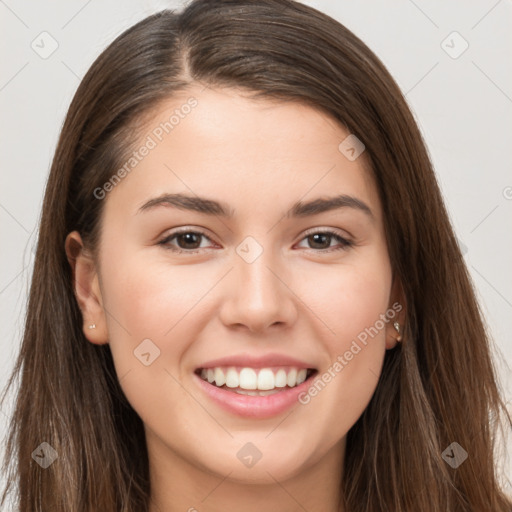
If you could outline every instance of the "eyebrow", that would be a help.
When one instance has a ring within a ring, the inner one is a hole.
[[[195,211],[206,215],[219,216],[229,219],[233,217],[235,210],[224,203],[214,200],[197,196],[190,196],[183,194],[168,194],[166,193],[145,202],[139,209],[137,213],[147,211],[159,206],[169,206],[188,211]],[[373,221],[375,220],[374,214],[368,205],[361,200],[353,196],[343,194],[328,198],[320,198],[307,202],[297,201],[285,214],[285,218],[307,217],[334,210],[344,208],[351,208],[364,213]]]

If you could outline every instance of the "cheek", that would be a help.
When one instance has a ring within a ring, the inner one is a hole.
[[[305,398],[303,404],[321,394],[322,407],[329,421],[335,421],[341,431],[347,431],[365,409],[376,387],[381,370],[385,352],[386,322],[382,321],[388,309],[391,280],[391,271],[386,265],[386,259],[376,258],[364,265],[341,266],[334,273],[332,268],[324,274],[316,275],[314,287],[303,288],[302,295],[310,308],[316,313],[322,324],[320,338],[323,342],[323,347],[328,353],[330,363],[321,371],[316,380],[317,384]]]
[[[172,411],[174,416],[187,407],[192,408],[193,404],[176,379],[180,379],[179,367],[182,356],[188,348],[189,340],[194,338],[195,322],[201,303],[197,304],[208,288],[204,281],[197,278],[197,272],[193,267],[177,266],[154,261],[149,263],[149,257],[143,257],[141,251],[117,260],[115,252],[111,252],[104,260],[103,271],[104,305],[106,312],[110,346],[117,374],[124,394],[144,422],[154,422],[154,410],[171,425],[174,418],[165,411]],[[165,410],[164,412],[162,399],[155,390],[165,391]]]
[[[111,258],[109,268],[105,267],[104,285],[108,299],[105,306],[117,320],[108,322],[114,333],[119,333],[119,324],[123,325],[133,338],[148,337],[163,338],[169,335],[179,322],[187,321],[187,314],[193,310],[208,290],[209,286],[204,280],[198,277],[198,266],[190,266],[166,264],[164,260],[154,261],[140,253],[117,262]]]
[[[378,333],[372,331],[375,338],[383,339],[385,332],[380,316],[386,313],[389,299],[389,285],[386,273],[378,273],[374,271],[368,270],[364,272],[354,272],[341,281],[338,292],[341,297],[336,326],[336,331],[343,335],[343,340],[354,339],[364,340],[364,333],[373,327],[377,327]]]
[[[298,294],[311,311],[313,311],[324,326],[323,333],[323,338],[329,346],[331,354],[346,350],[352,340],[376,323],[389,307],[389,301],[391,281],[390,271],[383,260],[375,258],[366,264],[348,265],[340,265],[335,268],[327,267],[316,272],[314,279],[309,279],[301,286],[301,290]],[[384,331],[382,322],[378,322],[377,326],[380,333],[375,336],[384,339]]]
[[[337,345],[336,356],[342,355],[346,365],[347,373],[369,376],[368,373],[379,373],[385,349],[386,328],[387,324],[383,319],[389,306],[390,283],[390,275],[383,266],[375,265],[362,271],[353,273],[345,279],[345,289],[350,292],[344,295],[340,307],[341,313],[335,328],[341,336]]]

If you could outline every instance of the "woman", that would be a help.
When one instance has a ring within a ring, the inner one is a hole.
[[[372,512],[379,511],[510,511],[511,502],[500,489],[493,454],[500,415],[511,423],[498,390],[485,325],[420,133],[397,85],[375,55],[340,23],[309,7],[289,0],[195,1],[179,14],[163,10],[122,33],[96,60],[80,85],[67,114],[47,184],[23,343],[11,382],[18,373],[21,380],[5,461],[17,462],[9,477],[19,486],[19,510],[159,512],[197,510]]]

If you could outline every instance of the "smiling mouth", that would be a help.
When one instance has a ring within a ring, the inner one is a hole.
[[[197,368],[195,372],[201,379],[218,388],[240,394],[255,396],[266,396],[282,392],[296,387],[316,375],[319,372],[313,368],[301,368],[290,366],[263,368],[239,367],[230,366],[231,367]]]

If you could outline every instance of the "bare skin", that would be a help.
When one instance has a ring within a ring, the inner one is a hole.
[[[293,408],[268,419],[245,418],[221,409],[197,384],[193,371],[209,360],[235,354],[259,355],[274,351],[307,361],[322,375],[353,346],[353,341],[396,303],[403,303],[398,282],[393,281],[377,189],[364,163],[364,154],[351,162],[337,147],[350,134],[328,116],[303,104],[248,99],[236,89],[205,89],[199,84],[161,105],[149,121],[147,135],[192,95],[198,103],[105,197],[99,259],[96,263],[84,248],[78,231],[69,234],[66,241],[67,256],[75,272],[75,291],[84,319],[83,332],[92,344],[109,344],[123,392],[144,423],[149,454],[152,495],[150,512],[217,512],[236,509],[246,512],[338,512],[346,435],[367,406],[375,390],[386,350],[395,347],[398,332],[392,327],[395,320],[403,324],[405,307],[360,349],[308,404],[296,403]],[[162,205],[138,211],[144,203],[164,193],[181,193],[220,201],[235,212],[231,219]],[[293,204],[341,194],[353,196],[367,204],[374,217],[349,206],[299,218],[284,217]],[[161,351],[150,365],[142,364],[133,352],[147,338]],[[236,454],[250,441],[263,456],[252,468],[243,464]],[[249,235],[263,251],[249,264],[236,250]],[[354,243],[346,248],[335,236],[311,237],[310,229],[317,233],[333,232]],[[203,235],[168,238],[178,226]],[[169,247],[189,252],[175,253]]]

